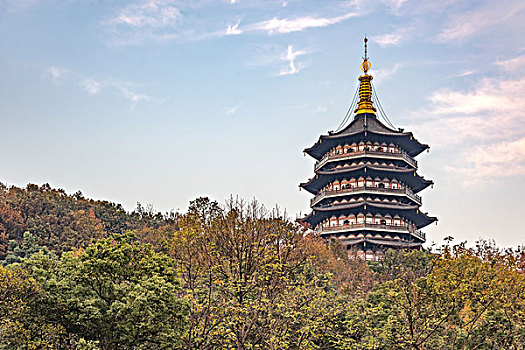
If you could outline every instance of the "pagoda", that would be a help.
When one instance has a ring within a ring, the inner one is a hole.
[[[425,235],[420,229],[438,220],[421,211],[422,200],[418,193],[434,183],[430,180],[426,180],[417,173],[418,165],[414,158],[430,147],[416,140],[411,132],[394,128],[384,113],[373,89],[372,76],[368,74],[371,64],[367,55],[367,39],[365,38],[365,53],[361,67],[364,74],[359,77],[359,85],[355,100],[356,107],[353,113],[353,120],[346,126],[342,125],[339,131],[321,135],[318,142],[303,151],[316,160],[314,167],[315,176],[299,186],[314,195],[310,203],[311,213],[299,220],[324,238],[337,238],[350,253],[367,260],[380,260],[387,248],[402,249],[418,249],[425,241]],[[386,126],[377,116],[382,115],[391,126]],[[353,108],[351,104],[347,118],[351,117]]]

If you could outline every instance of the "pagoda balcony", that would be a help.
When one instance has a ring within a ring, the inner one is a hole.
[[[398,159],[403,160],[415,168],[417,168],[417,161],[410,156],[406,153],[401,151],[394,152],[390,152],[369,150],[363,150],[361,151],[356,151],[338,154],[326,154],[323,158],[316,162],[314,167],[314,171],[317,171],[329,162],[337,160],[347,160],[352,159],[363,156],[370,155],[385,159]]]
[[[421,240],[421,241],[425,241],[425,233],[420,230],[411,227],[390,225],[381,224],[363,223],[357,224],[346,224],[329,227],[322,227],[315,230],[315,232],[320,234],[321,236],[326,235],[330,235],[334,233],[350,232],[366,230],[394,233],[401,233],[408,234],[417,238]]]
[[[421,205],[422,201],[421,197],[414,193],[407,187],[394,189],[392,188],[386,188],[371,186],[366,186],[362,187],[347,188],[338,190],[320,191],[313,199],[312,197],[310,206],[312,207],[317,204],[322,200],[326,198],[348,194],[371,193],[397,195],[406,195],[418,204]]]

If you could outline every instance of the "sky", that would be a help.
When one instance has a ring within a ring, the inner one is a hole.
[[[297,187],[313,175],[314,160],[303,156],[303,150],[342,122],[357,86],[365,34],[369,39],[369,55],[377,94],[392,124],[412,132],[419,141],[430,145],[430,152],[417,156],[421,174],[436,185],[421,192],[424,211],[439,218],[439,223],[425,228],[428,247],[452,235],[456,242],[492,239],[503,248],[525,244],[523,224],[525,180],[525,1],[387,0],[321,1],[291,0],[190,0],[0,0],[0,182],[16,186],[47,183],[71,193],[81,190],[85,196],[118,202],[131,211],[137,203],[152,204],[158,211],[186,210],[189,201],[203,195],[223,203],[231,195],[250,200],[255,198],[269,207],[280,206],[293,218],[308,212],[311,195]]]

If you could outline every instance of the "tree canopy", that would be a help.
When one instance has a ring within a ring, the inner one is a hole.
[[[26,190],[2,188],[0,206],[1,227],[11,238],[0,272],[0,349],[387,349],[522,349],[525,341],[525,254],[522,248],[501,250],[489,242],[479,242],[474,248],[448,244],[438,251],[387,251],[381,261],[369,263],[351,258],[337,240],[327,241],[305,231],[278,210],[267,210],[261,204],[232,198],[223,206],[205,197],[193,200],[185,214],[162,215],[140,205],[134,213],[127,213],[118,207],[87,200],[80,193],[70,197],[58,190],[28,186]],[[77,221],[64,219],[81,210]],[[74,237],[61,244],[61,238],[70,234]]]

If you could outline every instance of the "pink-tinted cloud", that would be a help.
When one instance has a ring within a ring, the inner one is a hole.
[[[427,117],[421,123],[417,124],[415,128],[425,141],[449,155],[449,162],[448,169],[456,174],[469,179],[464,183],[475,184],[481,184],[498,178],[516,176],[525,176],[525,98],[525,78],[519,78],[515,80],[507,80],[492,78],[486,78],[479,81],[476,87],[469,91],[441,90],[432,94],[429,99],[431,103],[430,108],[419,113]]]

